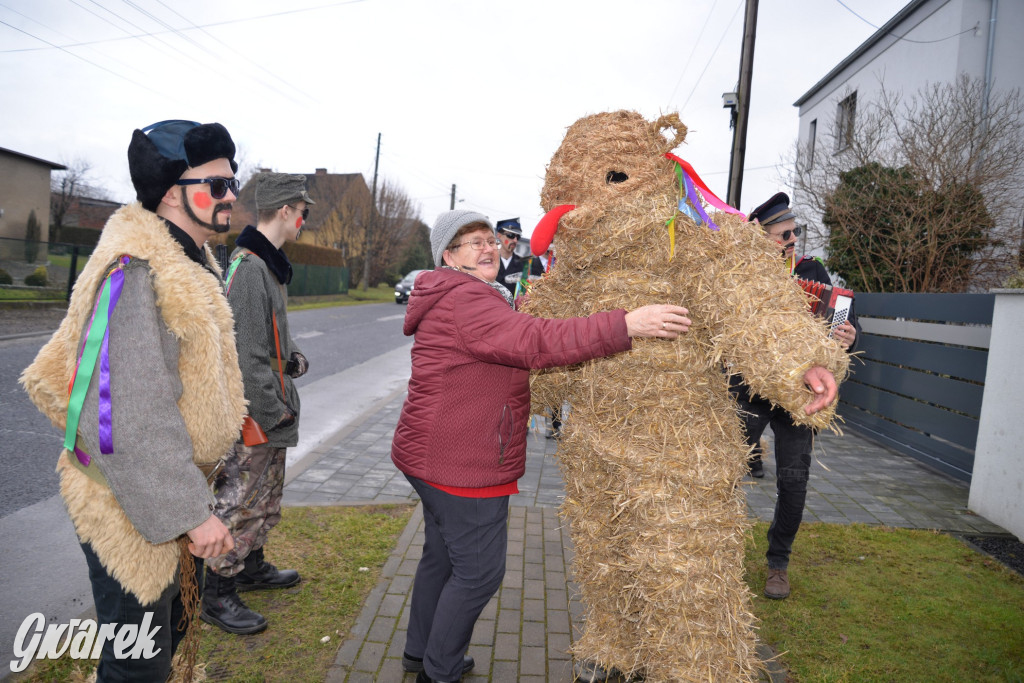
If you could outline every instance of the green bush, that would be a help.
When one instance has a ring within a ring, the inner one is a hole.
[[[11,275],[6,271],[0,268],[0,285],[9,285],[13,284],[13,279]]]
[[[29,286],[46,287],[48,284],[48,274],[46,268],[43,266],[39,266],[29,275],[25,279],[25,284]]]
[[[25,259],[27,263],[34,263],[38,255],[39,247],[39,241],[41,238],[41,227],[35,212],[34,208],[30,213],[27,221],[24,248]]]
[[[1015,274],[1009,277],[1003,285],[1004,288],[1013,289],[1024,289],[1024,269],[1021,269]]]

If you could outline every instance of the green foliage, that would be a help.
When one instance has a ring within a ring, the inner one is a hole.
[[[0,285],[9,285],[13,284],[13,279],[11,275],[7,271],[0,268]]]
[[[74,226],[63,226],[59,228],[60,241],[66,243],[91,247],[95,247],[101,234],[100,230],[89,228]]]
[[[908,166],[893,168],[871,162],[839,174],[840,183],[826,198],[823,222],[830,230],[826,266],[841,277],[851,289],[868,292],[959,292],[965,290],[970,281],[974,254],[994,244],[987,231],[992,225],[982,194],[973,186],[953,181],[935,189]]]
[[[1024,289],[1024,269],[1022,269],[1008,278],[1003,285],[1004,288],[1011,289]]]
[[[41,238],[41,226],[33,208],[29,215],[26,225],[24,248],[25,261],[28,263],[34,263],[38,255],[39,247],[39,242]]]
[[[46,287],[48,284],[48,274],[45,266],[38,266],[32,273],[25,277],[25,284],[29,286],[42,287]]]

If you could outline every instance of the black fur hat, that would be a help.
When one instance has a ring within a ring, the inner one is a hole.
[[[233,172],[238,170],[234,158],[236,148],[226,128],[218,123],[201,124],[197,122],[181,120],[166,120],[134,131],[128,150],[128,161],[131,178],[139,201],[146,210],[155,211],[166,192],[190,167],[195,167],[220,158],[228,158]]]

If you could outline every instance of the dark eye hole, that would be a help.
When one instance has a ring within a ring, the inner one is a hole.
[[[628,179],[628,175],[624,173],[617,171],[609,171],[606,177],[606,182],[609,184],[615,184],[624,182]]]

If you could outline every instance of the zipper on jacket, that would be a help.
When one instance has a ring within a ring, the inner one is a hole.
[[[511,420],[508,420],[509,428],[509,432],[507,440],[503,438],[502,430],[504,425],[506,424],[506,420],[509,409],[507,404],[503,405],[500,419],[498,429],[499,461],[499,465],[503,464],[505,450],[512,437],[512,430],[515,427],[511,424]]]

